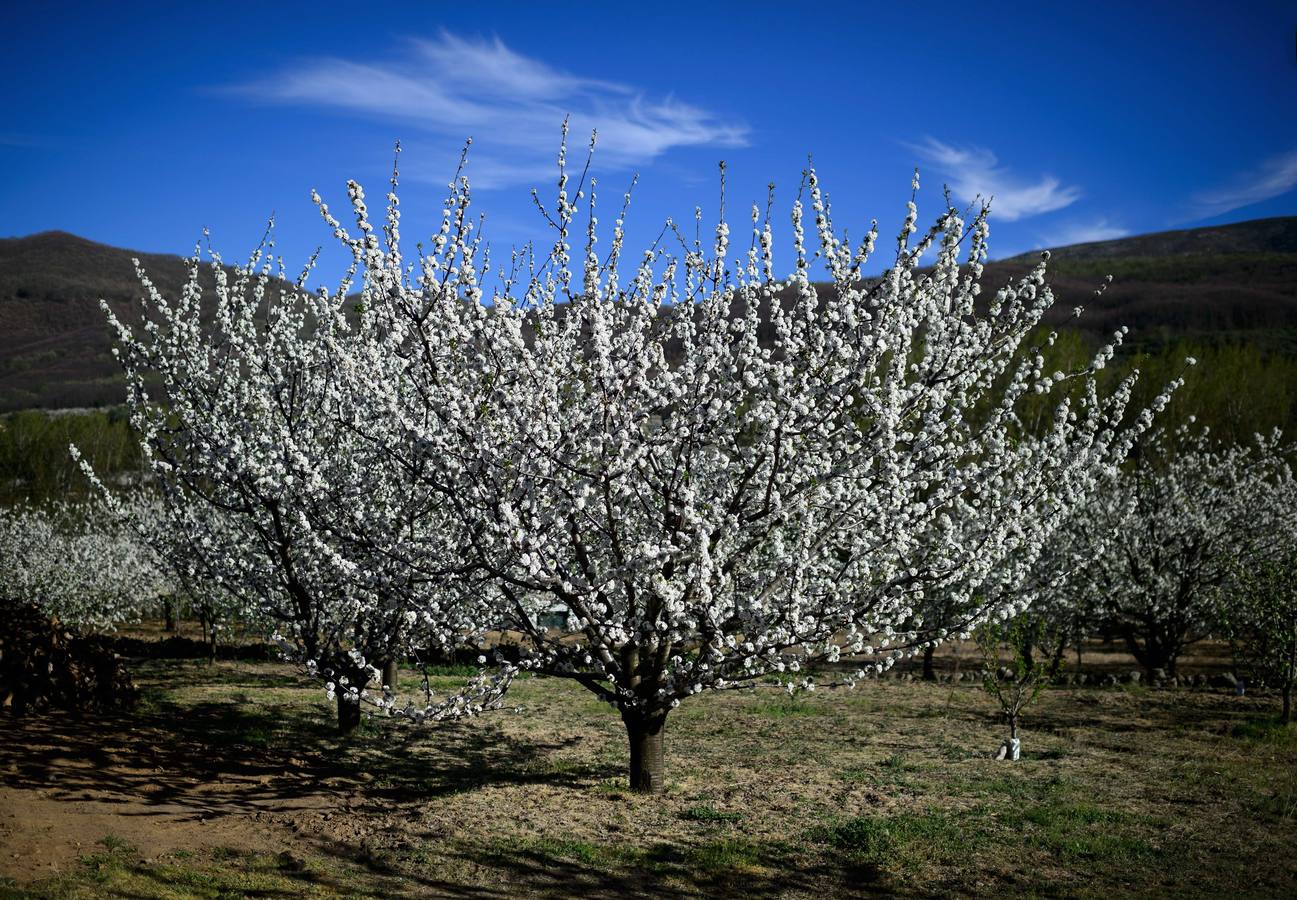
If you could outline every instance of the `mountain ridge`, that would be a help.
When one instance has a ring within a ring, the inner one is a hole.
[[[1004,263],[1038,260],[1041,250],[1050,248],[1051,256],[1061,259],[1088,259],[1119,256],[1157,256],[1222,255],[1234,253],[1297,253],[1297,216],[1287,217],[1271,217],[1221,225],[1159,231],[1104,240],[1083,242],[1031,251],[994,261]]]
[[[1250,342],[1271,352],[1297,355],[1297,217],[1277,217],[1203,228],[1174,230],[1053,248],[1047,276],[1058,301],[1049,321],[1101,337],[1124,324],[1131,329],[1128,347],[1147,349],[1177,340]],[[173,296],[187,279],[187,264],[181,256],[125,250],[56,229],[21,237],[0,238],[0,412],[24,408],[94,407],[121,403],[125,392],[99,299],[128,320],[141,315],[140,289],[131,259],[138,257],[160,291]],[[988,288],[1002,284],[1037,263],[1039,251],[987,263],[983,281]],[[1097,298],[1093,292],[1110,273],[1114,282]],[[1070,319],[1075,306],[1087,308],[1080,320]]]

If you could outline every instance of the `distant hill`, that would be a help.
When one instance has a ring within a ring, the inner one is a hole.
[[[1226,225],[1160,232],[1071,245],[1051,249],[1051,255],[1056,260],[1078,261],[1121,257],[1160,257],[1215,256],[1238,254],[1288,254],[1297,252],[1297,217],[1280,217],[1248,221]],[[1004,262],[1029,260],[1034,263],[1039,254],[1031,252]]]
[[[1085,314],[1074,324],[1084,331],[1107,334],[1124,324],[1130,328],[1130,346],[1149,348],[1180,339],[1211,342],[1244,341],[1268,350],[1297,355],[1297,216],[1243,222],[1230,225],[1162,232],[1051,249],[1048,280],[1060,302],[1053,311],[1055,321],[1065,321],[1074,306],[1085,306]],[[996,284],[1031,267],[1040,259],[1035,252],[988,264],[986,284]],[[1091,294],[1108,274],[1114,281],[1097,301]]]
[[[0,239],[0,411],[31,407],[62,408],[112,405],[124,402],[124,381],[111,351],[112,339],[98,301],[103,297],[118,314],[139,318],[141,289],[130,259],[138,257],[160,289],[173,297],[188,278],[185,263],[179,256],[137,253],[105,245],[63,232],[51,231],[20,238]]]
[[[1076,327],[1099,335],[1125,324],[1131,328],[1130,347],[1153,347],[1176,339],[1249,341],[1267,349],[1297,355],[1297,216],[1145,235],[1054,249],[1049,278],[1058,298],[1057,319],[1064,322],[1075,305],[1087,307]],[[184,261],[178,256],[133,253],[61,232],[46,232],[20,238],[0,239],[0,411],[31,407],[59,408],[113,405],[124,399],[123,379],[111,354],[111,339],[97,301],[102,297],[120,314],[138,318],[140,290],[130,259],[137,255],[161,291],[174,296],[187,277]],[[1029,268],[1039,257],[1033,253],[988,264],[984,282],[988,289]],[[1108,273],[1114,282],[1097,302],[1091,295]]]

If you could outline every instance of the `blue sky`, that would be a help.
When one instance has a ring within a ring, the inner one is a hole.
[[[8,179],[0,197],[1,235],[60,229],[138,250],[186,253],[207,225],[227,258],[243,256],[276,211],[279,248],[291,264],[331,240],[308,199],[315,186],[337,210],[345,205],[345,179],[354,176],[374,199],[383,195],[395,139],[403,141],[403,233],[414,240],[431,228],[465,137],[474,137],[469,172],[495,248],[545,233],[528,197],[531,186],[551,193],[560,120],[571,113],[578,147],[591,126],[602,134],[594,166],[606,224],[633,172],[640,174],[629,225],[632,244],[652,239],[666,216],[690,222],[696,204],[711,222],[717,202],[716,163],[729,165],[728,209],[739,236],[745,210],[776,182],[776,213],[784,220],[809,153],[833,202],[835,221],[858,234],[874,216],[888,236],[901,224],[912,168],[921,168],[920,220],[939,214],[943,183],[962,201],[993,193],[992,257],[1044,246],[1173,228],[1297,213],[1297,6],[1291,3],[1043,4],[854,4],[507,4],[248,4],[28,4],[9,13],[0,155]]]

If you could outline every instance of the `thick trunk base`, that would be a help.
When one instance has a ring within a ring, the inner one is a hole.
[[[1138,635],[1132,630],[1128,629],[1124,635],[1128,650],[1144,669],[1148,680],[1153,680],[1155,671],[1161,669],[1168,678],[1176,677],[1176,663],[1184,642],[1182,637],[1157,636],[1150,634]]]
[[[382,685],[385,690],[390,689],[394,694],[397,690],[399,679],[399,666],[397,660],[392,659],[385,662],[382,669]]]
[[[931,647],[926,647],[923,653],[922,676],[923,680],[928,681],[936,681],[935,663],[934,665],[935,648]]]
[[[661,793],[665,787],[664,770],[664,732],[665,716],[647,718],[622,714],[626,726],[630,751],[629,784],[631,790],[643,793]]]
[[[343,693],[339,690],[337,698],[338,730],[340,734],[345,735],[351,733],[361,723],[361,708],[359,703],[345,699]]]

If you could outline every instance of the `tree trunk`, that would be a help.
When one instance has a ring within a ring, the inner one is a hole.
[[[394,657],[385,661],[382,668],[382,685],[385,690],[389,689],[395,694],[397,690],[399,675],[399,667],[398,660]]]
[[[337,696],[338,729],[340,734],[347,735],[360,725],[361,718],[361,710],[360,703],[346,699],[343,691],[339,688]]]
[[[169,632],[175,632],[176,628],[174,602],[173,598],[168,597],[163,601],[164,621],[164,631]]]
[[[924,681],[936,681],[936,676],[934,663],[935,647],[929,646],[924,648],[922,676]]]
[[[632,711],[623,711],[622,715],[627,731],[630,752],[629,785],[633,791],[647,793],[661,793],[664,789],[664,735],[665,715],[646,715]]]
[[[1134,629],[1128,629],[1124,635],[1129,652],[1144,669],[1150,680],[1155,670],[1162,669],[1170,678],[1176,674],[1176,662],[1180,647],[1177,642],[1149,633],[1143,635],[1142,644]]]
[[[1291,701],[1294,684],[1297,679],[1297,621],[1293,622],[1292,639],[1288,646],[1288,657],[1286,670],[1283,674],[1282,700],[1283,704],[1281,720],[1285,726],[1291,722]]]
[[[1066,640],[1064,638],[1059,640],[1050,661],[1048,673],[1050,678],[1056,676],[1064,667],[1066,649]]]

